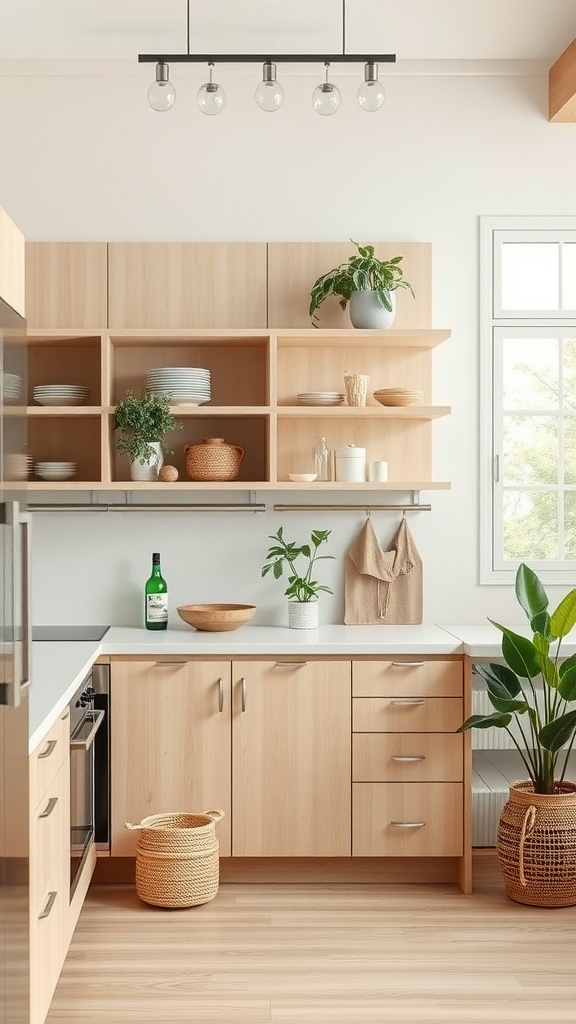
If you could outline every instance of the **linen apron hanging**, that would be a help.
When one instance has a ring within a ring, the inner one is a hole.
[[[345,555],[345,624],[418,624],[422,622],[423,590],[423,577],[422,562],[404,516],[388,550],[384,551],[379,543],[369,518]]]

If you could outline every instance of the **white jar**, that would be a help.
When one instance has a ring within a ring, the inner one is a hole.
[[[335,454],[336,481],[345,482],[365,482],[366,466],[366,449],[362,447],[357,447],[354,445],[349,445],[343,448],[336,449]]]

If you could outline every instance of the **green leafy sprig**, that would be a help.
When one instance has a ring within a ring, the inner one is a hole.
[[[128,455],[132,462],[138,461],[143,465],[153,454],[152,442],[159,442],[165,454],[172,454],[172,450],[166,444],[164,439],[166,434],[183,428],[181,424],[177,424],[171,411],[168,398],[147,392],[140,397],[135,396],[132,390],[128,388],[124,398],[116,405],[114,426],[123,436],[116,438],[116,447],[119,453]]]
[[[325,559],[334,559],[333,555],[319,555],[318,550],[321,544],[326,543],[331,532],[330,530],[316,530],[311,532],[311,542],[300,546],[284,540],[283,529],[281,526],[275,535],[268,536],[274,543],[269,549],[266,556],[268,562],[262,567],[261,574],[262,578],[271,572],[276,580],[281,578],[286,567],[288,574],[288,586],[284,593],[290,599],[304,603],[316,600],[320,592],[333,593],[331,589],[312,578],[312,572],[315,562]],[[295,565],[297,558],[303,558],[308,561],[305,571],[299,572]]]

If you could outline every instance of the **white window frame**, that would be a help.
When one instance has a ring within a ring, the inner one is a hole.
[[[576,216],[505,216],[499,217],[480,217],[480,276],[479,337],[480,377],[479,441],[480,469],[479,493],[480,497],[479,584],[509,584],[514,582],[518,562],[504,563],[496,557],[495,545],[501,536],[501,490],[498,486],[498,432],[501,424],[495,422],[495,390],[500,384],[496,378],[495,340],[501,328],[539,328],[559,330],[566,328],[576,332],[576,309],[554,314],[549,311],[504,311],[500,308],[498,292],[500,243],[506,241],[559,241],[559,234],[575,233],[572,238],[566,237],[565,241],[576,241]],[[576,578],[576,560],[548,563],[531,561],[543,583],[574,585]]]

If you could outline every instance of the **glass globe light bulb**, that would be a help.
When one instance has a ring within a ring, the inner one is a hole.
[[[317,113],[324,116],[328,116],[334,114],[339,108],[341,101],[341,94],[339,89],[332,83],[328,81],[329,63],[325,64],[326,72],[326,77],[325,81],[315,88],[312,98],[314,108]]]
[[[386,97],[385,91],[378,79],[378,68],[377,64],[370,62],[365,65],[364,72],[364,81],[358,89],[357,96],[360,107],[367,112],[376,112],[382,107],[385,101]]]
[[[209,81],[203,84],[198,91],[197,98],[198,107],[203,114],[210,115],[215,115],[219,113],[224,109],[226,101],[226,96],[224,91],[221,86],[213,82],[212,77],[213,69],[213,65],[209,65]]]
[[[165,63],[158,63],[156,66],[156,77],[154,82],[150,86],[147,92],[147,97],[149,104],[153,110],[160,112],[169,110],[174,105],[176,98],[176,91],[169,79],[169,66]]]
[[[274,112],[280,107],[284,99],[284,90],[281,84],[276,80],[276,65],[266,61],[263,66],[263,79],[256,89],[255,94],[256,104],[263,110],[269,112]]]

